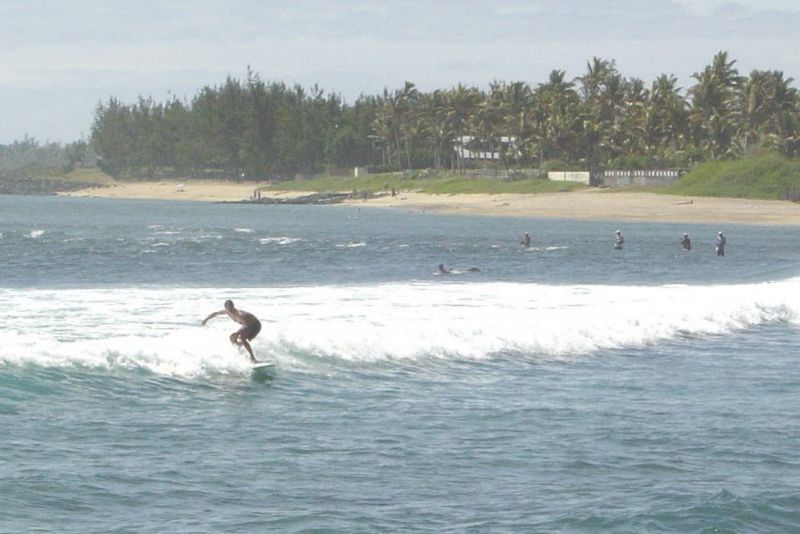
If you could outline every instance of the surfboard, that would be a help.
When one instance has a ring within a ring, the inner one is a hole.
[[[252,373],[254,378],[272,378],[275,376],[276,368],[276,364],[273,362],[260,361],[252,365]]]

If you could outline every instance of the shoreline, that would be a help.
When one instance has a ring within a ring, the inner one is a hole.
[[[435,195],[409,191],[399,192],[395,198],[388,195],[367,199],[354,199],[343,201],[341,205],[375,208],[403,209],[409,212],[489,216],[654,222],[780,225],[800,225],[800,204],[787,201],[705,197],[687,197],[663,194],[589,189],[574,192],[529,194],[469,194]],[[235,202],[251,200],[256,190],[266,183],[242,183],[207,180],[184,181],[118,182],[109,186],[88,188],[59,194],[60,196],[120,199],[140,199],[215,202]],[[288,199],[308,195],[312,191],[267,191],[261,190],[260,199]]]

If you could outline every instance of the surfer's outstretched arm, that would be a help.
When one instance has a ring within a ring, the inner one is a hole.
[[[214,312],[209,315],[203,320],[201,324],[205,326],[206,322],[212,318],[226,313],[226,309],[225,311],[224,309],[216,312]]]

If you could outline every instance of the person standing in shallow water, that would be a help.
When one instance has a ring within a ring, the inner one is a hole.
[[[619,250],[623,248],[624,241],[624,237],[621,232],[622,231],[618,229],[615,233],[614,238],[614,249],[615,249]]]
[[[716,238],[716,248],[715,246],[717,256],[725,256],[725,251],[726,239],[721,231],[719,231]]]
[[[224,309],[210,314],[200,323],[204,326],[208,320],[219,315],[226,314],[234,321],[242,325],[242,328],[230,335],[230,339],[231,343],[239,346],[243,346],[247,351],[252,362],[257,363],[252,349],[249,342],[257,336],[261,328],[261,322],[252,314],[243,310],[237,310],[234,306],[232,300],[226,300],[224,304]]]
[[[525,232],[522,237],[520,241],[520,243],[523,247],[527,248],[530,246],[531,240],[530,236],[528,232]]]
[[[680,242],[684,251],[685,249],[686,251],[691,250],[691,241],[688,235],[688,233],[684,233],[682,238]]]

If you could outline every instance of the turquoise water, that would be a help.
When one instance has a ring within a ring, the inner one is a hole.
[[[0,197],[0,318],[0,423],[0,531],[108,532],[421,531],[527,532],[534,531],[790,531],[800,529],[800,416],[798,257],[800,238],[796,228],[725,225],[727,256],[713,256],[713,226],[437,216],[341,207],[252,206],[85,199]],[[264,328],[253,344],[257,357],[278,363],[274,378],[253,379],[245,356],[227,342],[236,325],[223,317],[198,325],[227,298],[261,318]],[[626,235],[625,250],[613,251],[610,239],[618,226]],[[694,250],[684,254],[677,241],[685,230],[693,239]],[[525,230],[534,238],[530,250],[516,244]],[[457,270],[448,276],[434,274],[439,262]]]

